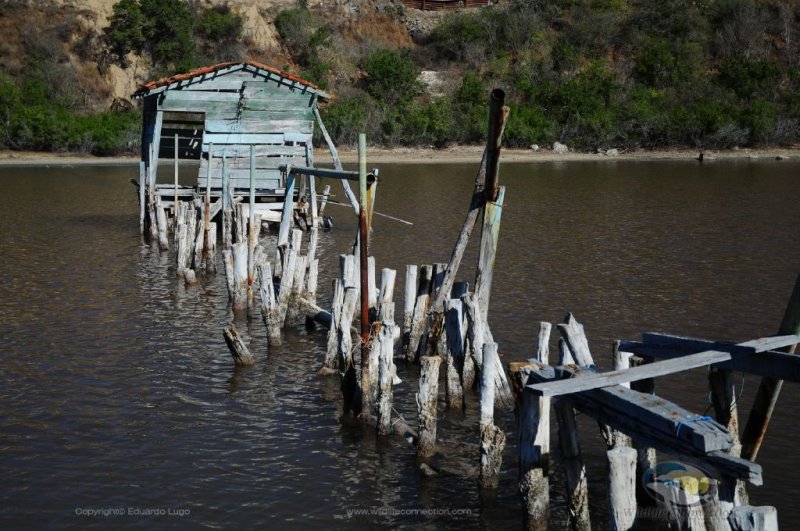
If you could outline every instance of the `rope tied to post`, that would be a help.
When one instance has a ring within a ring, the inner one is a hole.
[[[699,416],[694,418],[684,419],[679,420],[676,426],[676,433],[675,435],[677,439],[680,434],[681,428],[685,425],[692,423],[704,421],[714,421],[713,417],[709,416]]]

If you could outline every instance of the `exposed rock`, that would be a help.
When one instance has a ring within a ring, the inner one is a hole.
[[[535,152],[537,152],[540,150],[540,146],[537,144],[532,144],[530,147],[531,150]]]
[[[423,475],[427,477],[430,477],[438,475],[438,472],[437,472],[432,468],[428,465],[424,463],[422,463],[419,468]]]
[[[557,154],[561,154],[568,153],[569,149],[567,145],[561,143],[556,141],[553,145],[552,151]]]
[[[614,157],[619,155],[619,150],[615,148],[612,148],[605,151],[605,155],[610,157]]]

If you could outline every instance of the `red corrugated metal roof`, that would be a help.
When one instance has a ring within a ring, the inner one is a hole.
[[[211,73],[226,68],[240,64],[252,66],[259,69],[265,70],[313,89],[320,90],[316,85],[295,75],[262,63],[253,61],[227,62],[195,69],[188,72],[175,75],[146,83],[140,86],[133,95],[134,97],[143,95],[151,90],[177,82],[187,80],[202,75]]]

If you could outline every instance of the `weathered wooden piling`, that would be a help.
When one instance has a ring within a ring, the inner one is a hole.
[[[494,425],[494,406],[496,379],[495,379],[497,351],[497,343],[485,343],[483,347],[483,369],[481,381],[480,426],[481,439],[480,446],[480,462],[479,483],[482,488],[496,488],[499,481],[499,473],[502,462],[502,453],[505,446],[505,434],[501,429]]]
[[[223,331],[224,338],[233,358],[235,365],[240,366],[249,366],[254,364],[255,360],[249,350],[244,343],[234,326],[230,326]]]
[[[167,217],[160,197],[156,197],[156,215],[158,230],[158,236],[159,246],[161,250],[169,250]]]
[[[472,346],[472,351],[482,353],[484,344],[493,341],[491,334],[483,319],[480,306],[474,294],[469,294],[461,299],[468,309],[466,313],[469,325],[468,330],[468,338]],[[512,408],[514,403],[513,396],[501,362],[498,355],[493,357],[495,365],[493,375],[495,379],[496,397],[499,404],[508,409]],[[486,369],[483,365],[483,357],[474,359],[482,371]]]
[[[405,285],[404,306],[401,347],[404,357],[408,360],[409,358],[410,340],[415,306],[417,298],[417,265],[406,265]]]
[[[421,365],[419,384],[419,392],[415,395],[419,413],[419,441],[417,449],[417,455],[422,458],[429,457],[434,454],[436,446],[439,368],[442,360],[440,356],[424,356],[420,359]]]
[[[279,318],[278,302],[275,296],[271,264],[265,260],[259,265],[260,289],[262,317],[266,325],[268,341],[270,345],[277,345],[281,343],[281,330],[282,324]]]
[[[286,325],[288,312],[292,294],[292,289],[295,277],[295,271],[302,240],[302,230],[296,229],[291,232],[291,241],[284,256],[281,278],[280,291],[278,297],[278,318],[283,327]]]
[[[464,391],[462,386],[461,377],[464,361],[464,353],[462,303],[460,299],[450,299],[445,301],[446,356],[446,403],[449,408],[464,408]]]
[[[234,243],[231,251],[223,251],[229,296],[234,308],[240,310],[247,307],[247,247],[245,243]]]
[[[549,399],[524,390],[528,382],[528,373],[524,364],[518,364],[523,366],[511,371],[515,381],[515,388],[518,389],[516,410],[518,446],[519,489],[525,511],[525,519],[527,530],[544,530],[548,529],[549,511],[549,481],[548,477],[549,459]]]
[[[591,531],[588,502],[588,485],[585,466],[581,454],[574,409],[568,401],[562,398],[556,401],[555,407],[559,428],[559,442],[562,465],[565,472],[569,510],[569,515],[571,527],[574,531]]]
[[[393,381],[393,355],[394,333],[395,325],[387,322],[380,330],[380,341],[381,347],[379,355],[377,416],[378,424],[378,433],[381,435],[388,435],[391,431],[391,420],[393,393],[392,389]]]
[[[421,265],[418,271],[418,286],[412,319],[411,329],[409,338],[408,347],[405,354],[407,361],[412,362],[416,361],[418,357],[418,350],[420,346],[420,341],[423,334],[428,314],[428,310],[433,279],[433,266],[429,265]]]
[[[478,266],[476,276],[475,293],[483,313],[484,320],[488,322],[488,313],[495,260],[496,256],[505,191],[505,187],[499,187],[496,197],[488,200],[485,205]]]
[[[449,295],[473,229],[480,213],[484,208],[487,200],[494,201],[496,197],[497,178],[499,167],[499,159],[503,133],[510,109],[504,105],[505,93],[497,88],[491,93],[487,142],[481,165],[475,180],[475,187],[466,218],[458,237],[449,261],[443,274],[441,282],[442,288],[431,305],[433,311],[425,323],[422,346],[426,354],[432,354],[436,349],[438,335],[443,331],[443,302]],[[490,173],[489,186],[491,190],[487,192],[485,184]]]
[[[621,446],[607,451],[609,466],[608,488],[607,493],[609,521],[609,528],[613,531],[627,531],[633,528],[636,514],[636,467],[637,453],[635,449],[629,447]]]
[[[141,161],[139,164],[139,179],[138,183],[139,203],[140,236],[145,234],[146,209],[146,171],[145,162]]]
[[[379,321],[389,321],[394,322],[395,312],[395,308],[393,300],[396,275],[396,271],[388,268],[383,268],[381,274],[381,285],[379,293],[378,314]]]

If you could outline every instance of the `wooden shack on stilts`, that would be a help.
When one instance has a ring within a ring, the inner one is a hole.
[[[341,168],[336,150],[322,124],[317,104],[332,97],[311,83],[286,72],[257,62],[230,62],[206,67],[145,84],[132,95],[143,102],[142,146],[139,184],[140,210],[140,226],[143,233],[158,236],[160,229],[158,221],[159,205],[176,216],[178,200],[205,204],[206,224],[240,197],[248,215],[251,202],[263,221],[280,221],[280,212],[286,194],[287,176],[278,169],[282,165],[314,167],[312,139],[315,121],[319,126],[334,159],[337,169]],[[178,180],[178,159],[200,160],[197,177],[190,185],[181,185]],[[314,175],[302,177],[293,190],[292,201],[315,194]],[[175,160],[175,177],[159,183],[159,161]],[[355,199],[344,181],[348,198]]]

